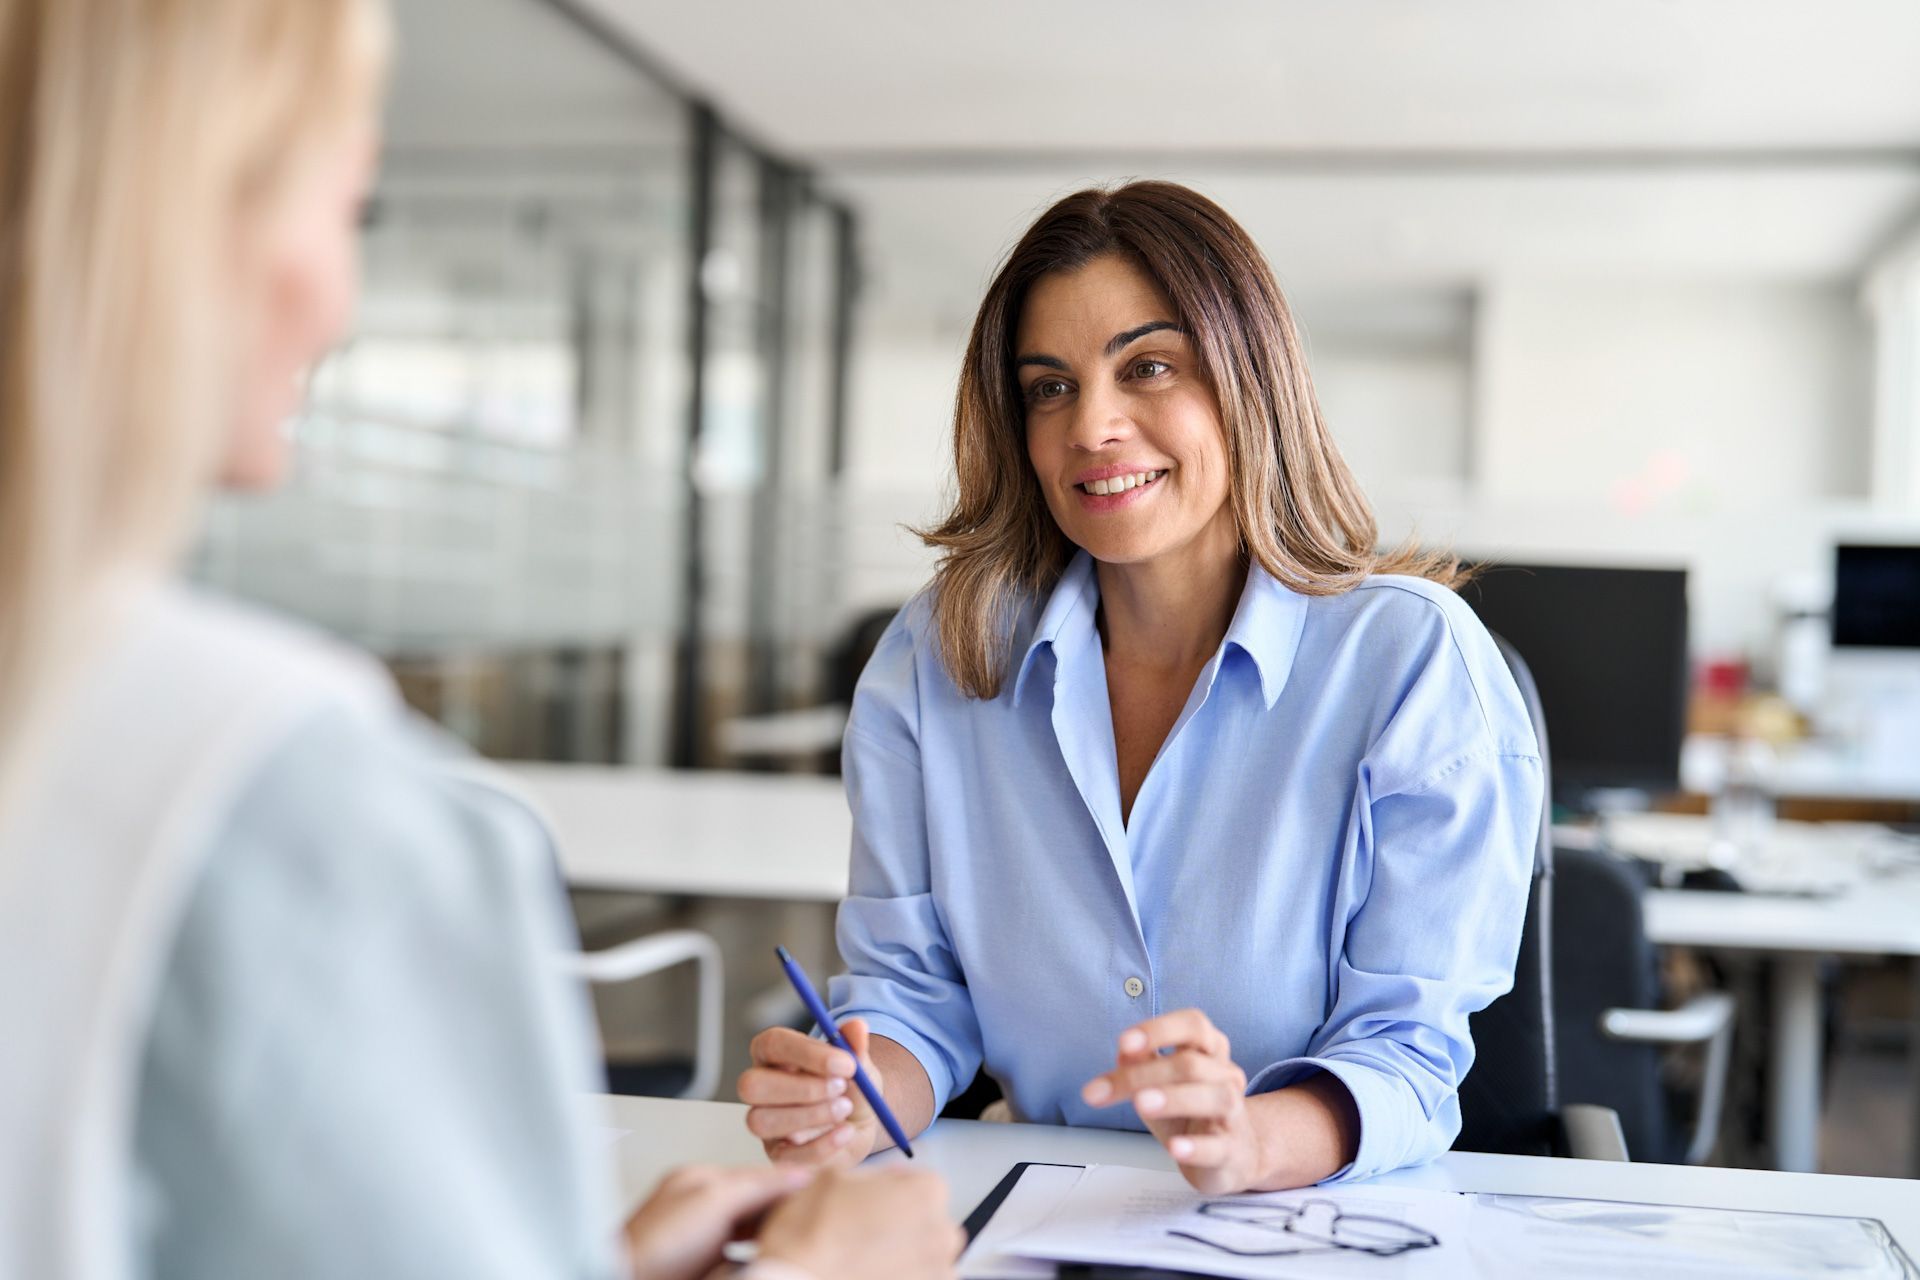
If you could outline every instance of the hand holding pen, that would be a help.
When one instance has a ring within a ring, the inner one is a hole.
[[[741,1099],[749,1104],[747,1125],[774,1161],[816,1164],[855,1164],[884,1143],[883,1134],[911,1157],[912,1147],[884,1100],[884,1080],[869,1054],[869,1032],[864,1020],[853,1018],[834,1029],[829,1012],[804,974],[783,947],[777,953],[794,987],[823,1033],[841,1044],[814,1039],[790,1028],[773,1028],[759,1034],[749,1046],[755,1065],[741,1076],[738,1088]]]
[[[853,1050],[852,1054],[787,1027],[770,1028],[756,1036],[749,1047],[754,1065],[741,1075],[738,1086],[739,1098],[748,1104],[747,1127],[774,1161],[825,1164],[855,1164],[886,1141],[877,1116],[852,1082],[856,1057],[875,1085],[884,1088],[884,1082],[868,1055],[868,1031],[863,1019],[850,1019],[839,1028]]]

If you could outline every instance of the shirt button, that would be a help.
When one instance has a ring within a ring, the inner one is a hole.
[[[1138,998],[1143,992],[1145,988],[1141,979],[1137,977],[1130,977],[1125,980],[1124,987],[1125,994],[1130,998]]]

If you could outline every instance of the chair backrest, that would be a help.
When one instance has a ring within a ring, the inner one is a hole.
[[[1557,850],[1556,952],[1554,958],[1562,1101],[1607,1106],[1618,1113],[1629,1150],[1637,1160],[1678,1161],[1684,1137],[1674,1130],[1667,1098],[1660,1081],[1661,1048],[1609,1039],[1600,1032],[1601,1014],[1609,1008],[1658,1009],[1662,1002],[1655,950],[1645,934],[1641,904],[1646,878],[1629,864],[1604,852],[1570,848]]]
[[[1494,638],[1524,699],[1537,739],[1542,765],[1543,805],[1535,849],[1533,876],[1512,989],[1469,1020],[1476,1051],[1475,1064],[1459,1088],[1463,1126],[1454,1149],[1509,1154],[1554,1155],[1561,1147],[1559,1116],[1560,1095],[1555,1010],[1553,925],[1555,877],[1551,827],[1547,729],[1537,689],[1525,661],[1512,646],[1496,634]]]
[[[850,705],[860,676],[898,611],[898,606],[868,610],[857,616],[829,655],[827,689],[828,701]]]

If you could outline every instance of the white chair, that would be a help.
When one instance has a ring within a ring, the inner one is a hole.
[[[695,964],[698,982],[695,1050],[690,1080],[677,1096],[687,1099],[712,1100],[719,1086],[724,1022],[724,962],[718,943],[707,933],[690,929],[666,930],[600,949],[565,955],[559,959],[565,971],[597,986],[617,985],[665,971],[683,963]],[[447,763],[446,775],[460,784],[477,787],[517,805],[537,823],[555,854],[555,876],[559,876],[558,835],[541,803],[502,772],[481,760],[463,759]]]

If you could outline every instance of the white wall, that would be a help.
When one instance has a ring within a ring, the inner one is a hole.
[[[1920,222],[1908,228],[1869,270],[1862,297],[1874,318],[1875,329],[1873,493],[1878,504],[1897,509],[1920,510]]]
[[[1338,446],[1363,487],[1369,492],[1457,494],[1468,480],[1471,362],[1463,351],[1417,350],[1322,344],[1314,351],[1310,363],[1320,404]]]
[[[1680,565],[1691,569],[1692,647],[1697,654],[1746,654],[1764,674],[1772,665],[1777,587],[1786,576],[1824,576],[1833,537],[1841,532],[1902,536],[1866,504],[1870,466],[1870,329],[1855,290],[1845,284],[1566,280],[1503,281],[1483,289],[1475,313],[1472,440],[1469,483],[1458,502],[1432,502],[1411,491],[1376,491],[1384,525],[1476,554],[1521,560]]]
[[[1473,473],[1476,494],[1493,501],[1550,499],[1599,500],[1624,511],[1679,502],[1693,510],[1730,510],[1867,494],[1869,330],[1854,290],[1841,284],[1502,282],[1483,290],[1476,314],[1476,406]]]
[[[923,489],[944,479],[951,467],[949,434],[954,395],[967,335],[965,329],[876,314],[863,316],[854,339],[847,463],[849,475],[864,487]]]
[[[952,405],[967,335],[964,321],[954,316],[939,320],[893,314],[872,306],[863,310],[854,341],[850,377],[846,472],[843,478],[839,534],[844,572],[838,596],[846,618],[873,607],[900,603],[930,577],[936,557],[906,529],[936,520],[950,491]]]

